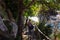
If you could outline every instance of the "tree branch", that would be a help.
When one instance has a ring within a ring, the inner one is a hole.
[[[16,38],[16,36],[18,28],[17,24],[16,24],[14,19],[12,13],[9,8],[8,9],[5,3],[6,2],[1,1],[0,2],[2,3],[0,3],[3,8],[4,8],[7,13],[8,18],[12,27],[12,31],[10,32],[14,32],[8,35],[6,36],[10,36],[9,35],[11,36],[15,36],[13,37]],[[1,34],[2,34],[2,33],[1,32]]]
[[[14,21],[13,18],[12,12],[10,10],[6,5],[6,3],[2,1],[0,1],[1,6],[4,8],[7,13],[7,15],[10,21]]]
[[[7,37],[5,38],[10,38],[11,36],[12,35],[8,35],[10,34],[3,32],[1,29],[0,32],[0,36]]]
[[[25,9],[28,8],[35,3],[36,0],[32,0],[25,8]]]

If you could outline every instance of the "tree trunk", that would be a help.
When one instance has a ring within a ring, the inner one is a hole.
[[[22,17],[23,13],[23,10],[20,10],[18,17],[18,35],[20,36],[20,40],[22,40],[22,33],[23,21],[23,15]]]
[[[30,5],[34,3],[34,0],[32,0],[31,4],[30,2],[28,6],[24,6],[23,1],[25,0],[18,0],[18,23],[17,21],[18,27],[18,35],[20,39],[18,40],[23,40],[22,37],[22,31],[24,18],[23,19],[23,14],[24,10],[28,8],[30,6],[32,6]]]
[[[24,9],[23,6],[24,8],[23,4],[23,0],[18,0],[18,23],[17,21],[18,27],[18,40],[23,40],[22,37],[22,33],[23,21],[23,13]]]

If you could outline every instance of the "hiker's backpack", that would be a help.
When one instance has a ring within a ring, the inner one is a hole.
[[[30,26],[29,26],[30,31],[31,30],[35,27],[31,24]]]

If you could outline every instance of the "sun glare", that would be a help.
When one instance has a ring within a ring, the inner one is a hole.
[[[39,22],[39,18],[37,17],[30,17],[28,18],[35,22]]]

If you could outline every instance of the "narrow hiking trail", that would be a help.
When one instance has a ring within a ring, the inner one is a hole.
[[[30,29],[26,28],[24,29],[22,35],[23,33],[23,40],[37,40],[37,38],[34,31],[33,29],[31,34],[29,34],[29,30]],[[47,36],[37,27],[35,28],[38,30],[39,34],[43,34],[41,35],[46,36],[44,37],[48,39],[46,40],[52,40]]]
[[[33,29],[31,34],[29,33],[29,29],[28,28],[24,28],[22,35],[23,33],[23,40],[37,40],[35,34],[34,35],[34,31]]]

